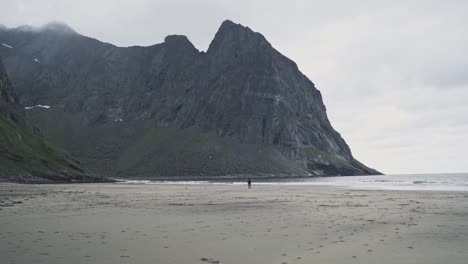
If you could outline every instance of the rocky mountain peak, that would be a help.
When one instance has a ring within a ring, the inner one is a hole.
[[[40,27],[33,26],[29,25],[22,25],[15,28],[11,28],[11,29],[5,26],[1,25],[0,26],[0,30],[4,30],[6,31],[11,30],[17,32],[33,32],[37,33],[44,32],[49,32],[61,34],[78,34],[75,30],[66,24],[62,22],[53,21],[55,22],[50,22]]]
[[[77,34],[77,32],[72,28],[66,24],[62,22],[55,21],[46,24],[41,27],[40,29],[44,31],[49,31],[57,33],[68,34]]]
[[[246,27],[240,24],[237,24],[229,20],[225,20],[221,25],[216,34],[208,49],[208,53],[216,53],[220,52],[238,50],[236,51],[246,50],[250,50],[255,49],[261,46],[271,46],[262,34],[253,31],[248,27]]]
[[[255,32],[253,31],[248,27],[238,23],[236,23],[230,20],[226,20],[224,21],[223,21],[218,30],[218,33],[222,34],[229,33],[237,32],[238,33],[245,31],[246,33],[255,34]]]
[[[168,35],[165,39],[164,43],[169,46],[171,47],[175,47],[186,48],[197,50],[196,49],[195,47],[185,35]]]
[[[38,32],[40,28],[28,25],[22,25],[15,28],[10,29],[17,32]],[[8,31],[8,28],[7,29]]]

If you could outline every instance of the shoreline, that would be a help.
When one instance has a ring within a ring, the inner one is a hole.
[[[468,192],[468,174],[431,174],[415,175],[407,174],[409,175],[359,176],[314,177],[297,177],[279,178],[275,177],[269,178],[252,178],[253,185],[258,186],[266,185],[275,186],[290,186],[323,187],[338,188],[358,190],[382,190],[431,191],[455,191]],[[246,185],[246,178],[226,179],[198,178],[196,179],[118,179],[119,183],[128,184],[169,185],[199,185],[203,184],[214,185]]]
[[[467,193],[468,189],[421,189],[402,188],[386,188],[366,187],[344,186],[320,184],[308,185],[304,184],[290,183],[264,183],[252,182],[253,189],[256,186],[269,186],[306,188],[319,188],[338,189],[343,190],[366,191],[383,191],[422,192],[444,192]],[[244,186],[248,185],[244,182],[226,183],[218,182],[206,183],[202,181],[196,183],[198,181],[193,181],[194,183],[189,183],[183,182],[177,183],[173,181],[168,182],[164,182],[154,181],[149,183],[131,182],[123,182],[115,182],[115,184],[136,185],[146,185],[179,186]],[[87,182],[82,184],[88,184]]]

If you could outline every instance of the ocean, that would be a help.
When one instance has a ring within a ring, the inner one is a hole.
[[[468,191],[468,173],[443,173],[441,174],[417,174],[395,175],[361,176],[316,177],[276,177],[258,178],[252,177],[252,185],[273,185],[296,186],[333,187],[339,188],[360,189],[391,190],[419,190],[442,191]],[[134,184],[175,184],[192,185],[203,184],[226,185],[242,185],[247,183],[244,179],[202,179],[198,178],[197,180],[122,180],[121,183]]]

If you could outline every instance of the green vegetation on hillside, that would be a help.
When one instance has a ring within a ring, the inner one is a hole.
[[[27,128],[23,128],[8,120],[0,117],[0,176],[17,178],[18,174],[24,178],[28,176],[37,177],[43,177],[52,180],[61,180],[66,175],[71,176],[85,173],[79,167],[76,162],[52,145],[44,140],[43,137]]]
[[[305,148],[304,151],[305,154],[308,159],[313,159],[326,163],[334,164],[338,164],[345,167],[353,167],[347,161],[340,159],[334,155],[331,154],[327,152],[319,150],[315,148]]]

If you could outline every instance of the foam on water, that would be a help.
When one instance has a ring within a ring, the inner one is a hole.
[[[359,189],[392,190],[420,190],[443,191],[468,191],[468,173],[461,173],[459,174],[431,174],[397,175],[367,176],[313,177],[264,178],[260,179],[253,178],[253,185],[269,185],[292,186],[330,187],[342,188]],[[122,180],[122,183],[139,184],[152,184],[199,185],[203,184],[224,185],[244,185],[247,183],[241,179],[231,180],[223,179],[219,180],[205,179],[199,180],[160,180],[156,181],[148,180]]]

